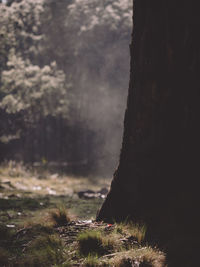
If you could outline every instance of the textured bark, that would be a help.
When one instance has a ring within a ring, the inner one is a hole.
[[[158,233],[162,233],[162,237],[172,231],[182,230],[186,231],[189,226],[191,232],[199,222],[199,190],[198,183],[200,175],[199,167],[200,135],[199,126],[200,102],[200,80],[199,76],[200,64],[200,43],[199,39],[200,19],[198,6],[196,1],[174,0],[134,0],[133,11],[133,27],[132,42],[130,47],[131,61],[129,92],[124,124],[124,133],[119,165],[112,182],[110,191],[97,216],[97,220],[111,221],[122,220],[128,218],[138,221],[143,221]]]

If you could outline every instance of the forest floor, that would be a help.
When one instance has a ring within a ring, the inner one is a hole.
[[[110,184],[110,179],[98,177],[77,177],[55,173],[51,173],[44,169],[39,172],[26,169],[23,165],[11,162],[0,166],[0,266],[94,266],[114,266],[118,267],[129,266],[141,267],[153,266],[160,267],[165,266],[165,255],[156,248],[150,247],[145,240],[145,225],[122,223],[124,224],[106,224],[102,222],[95,222],[96,214],[104,199]]]

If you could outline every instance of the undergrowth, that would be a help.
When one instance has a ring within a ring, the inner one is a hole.
[[[138,224],[128,223],[119,223],[121,224],[116,224],[109,228],[107,226],[103,229],[93,230],[89,230],[81,232],[77,237],[78,247],[80,257],[84,257],[85,258],[83,266],[100,266],[98,267],[107,266],[122,267],[141,266],[150,267],[148,266],[160,267],[164,266],[165,257],[163,253],[156,249],[154,249],[148,246],[144,246],[145,240],[146,226]]]
[[[145,232],[144,227],[138,225],[118,224],[112,225],[111,227],[105,224],[101,224],[95,229],[87,225],[87,230],[81,231],[77,230],[77,235],[76,239],[70,239],[71,234],[70,229],[70,225],[55,227],[53,225],[29,224],[29,225],[16,231],[12,229],[6,228],[6,226],[0,225],[0,261],[3,266],[25,266],[37,266],[46,267],[50,266],[59,267],[69,266],[98,267],[107,267],[112,266],[116,267],[137,266],[145,266],[164,267],[165,255],[158,250],[150,247],[144,244],[145,240]],[[67,236],[63,235],[64,229],[68,229]],[[65,243],[66,237],[69,242]],[[77,224],[72,222],[72,226]],[[73,234],[74,230],[71,228]]]
[[[75,180],[69,177],[60,179],[54,175],[48,174],[46,180],[40,177],[30,169],[26,168],[21,164],[11,163],[0,167],[0,204],[1,208],[0,215],[0,266],[11,267],[42,266],[67,267],[71,266],[96,267],[106,267],[113,266],[117,267],[136,266],[144,266],[165,267],[164,262],[165,258],[164,254],[157,250],[148,246],[145,239],[146,227],[140,224],[135,224],[126,222],[112,225],[97,223],[86,224],[82,223],[84,227],[80,228],[81,221],[75,222],[70,220],[74,215],[78,214],[78,218],[91,219],[91,216],[95,216],[97,207],[101,205],[102,199],[84,200],[68,196],[63,189],[68,187],[71,188],[72,184],[76,184],[76,188],[82,187],[83,180]],[[53,189],[57,195],[49,195],[45,188]],[[65,207],[69,207],[70,217]],[[58,204],[63,202],[63,206]]]
[[[64,245],[62,241],[59,236],[52,227],[38,224],[33,224],[18,230],[14,230],[9,228],[5,225],[0,225],[0,266],[25,266],[50,266],[53,264],[60,264],[65,259],[64,254]]]

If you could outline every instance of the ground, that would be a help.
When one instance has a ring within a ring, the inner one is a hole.
[[[38,170],[25,167],[21,164],[13,162],[9,162],[0,166],[0,266],[155,266],[159,267],[164,266],[165,255],[156,248],[152,248],[145,242],[145,226],[136,224],[130,224],[126,223],[109,225],[102,222],[98,223],[94,221],[98,209],[102,203],[105,196],[104,194],[109,187],[110,183],[110,179],[101,177],[76,177],[55,172],[49,172],[45,167]],[[83,194],[88,191],[90,194]]]

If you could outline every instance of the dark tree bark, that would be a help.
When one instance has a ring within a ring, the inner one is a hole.
[[[128,219],[144,221],[150,229],[162,239],[166,241],[170,233],[190,234],[194,231],[194,237],[199,226],[199,190],[198,183],[200,175],[199,161],[200,141],[199,119],[200,109],[200,72],[200,43],[199,39],[200,19],[197,1],[173,0],[134,0],[133,11],[133,26],[132,43],[130,47],[131,57],[131,63],[129,92],[124,124],[124,133],[119,165],[112,182],[110,191],[97,216],[97,220],[112,221]]]

